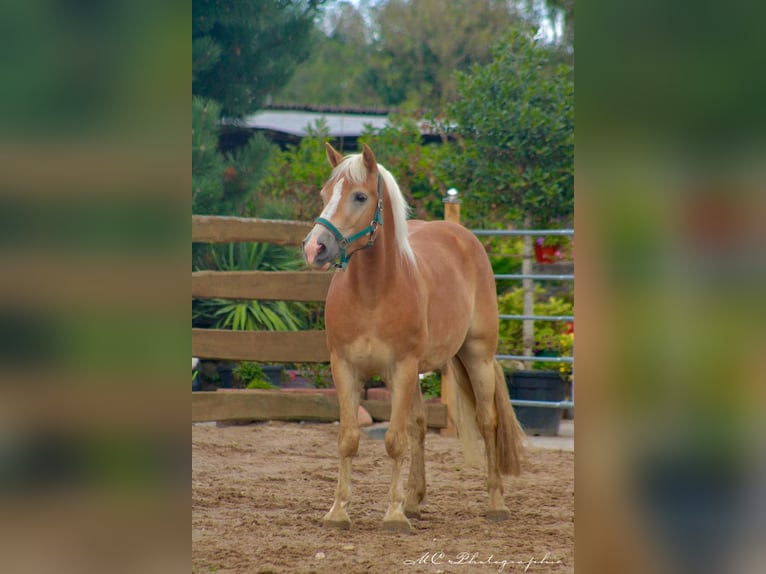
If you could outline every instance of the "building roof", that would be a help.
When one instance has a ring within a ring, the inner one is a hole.
[[[272,141],[283,147],[298,144],[319,121],[324,121],[328,129],[328,136],[344,149],[356,149],[356,139],[365,131],[365,126],[369,125],[378,130],[389,125],[388,116],[398,112],[394,108],[346,107],[272,104],[263,110],[239,120],[224,120],[220,141],[221,148],[226,150],[244,146],[254,131],[263,132]],[[430,142],[441,142],[444,135],[433,129],[430,121],[422,120],[419,125],[423,140]]]
[[[279,132],[299,137],[304,137],[309,134],[307,128],[316,126],[317,122],[324,121],[328,128],[329,136],[334,138],[343,137],[356,137],[362,134],[366,125],[370,125],[374,128],[379,129],[388,125],[387,114],[367,114],[343,112],[308,111],[300,110],[263,110],[245,118],[242,122],[237,123],[242,127]]]

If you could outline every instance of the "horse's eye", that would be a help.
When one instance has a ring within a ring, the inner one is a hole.
[[[358,192],[354,194],[354,200],[359,203],[363,203],[367,201],[368,198],[366,194],[359,192]]]

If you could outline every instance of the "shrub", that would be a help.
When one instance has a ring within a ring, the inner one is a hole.
[[[534,321],[535,326],[534,353],[546,353],[552,356],[572,356],[573,335],[569,333],[569,325],[565,322],[543,321]],[[498,353],[519,355],[523,354],[522,327],[522,321],[516,320],[501,320],[499,329],[500,339],[498,349]],[[550,316],[573,315],[573,304],[558,297],[549,297],[544,300],[536,301],[534,305],[534,314],[538,316]],[[523,289],[519,287],[506,292],[498,298],[499,314],[523,314]],[[562,363],[555,367],[549,362],[537,362],[530,365],[534,369],[546,369],[557,368],[567,378],[571,373],[571,364]],[[535,294],[539,297],[545,292],[539,285]]]
[[[245,388],[252,389],[271,389],[275,388],[258,364],[250,361],[244,361],[239,363],[233,371],[234,376]]]
[[[425,400],[436,398],[441,396],[441,373],[437,371],[423,376],[420,381],[421,390]]]

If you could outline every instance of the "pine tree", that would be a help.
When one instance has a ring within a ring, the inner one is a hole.
[[[268,96],[287,82],[295,66],[307,56],[315,16],[322,0],[193,0],[192,62],[192,212],[199,214],[224,215],[241,215],[248,195],[265,173],[267,163],[274,147],[260,134],[253,135],[244,147],[229,153],[222,153],[217,146],[221,120],[236,120],[247,114],[254,113]]]
[[[193,80],[192,89],[195,95],[214,99],[221,104],[224,117],[237,117],[252,113],[259,108],[268,96],[287,83],[297,64],[308,57],[315,17],[324,0],[193,0],[192,61]]]
[[[192,212],[197,214],[218,215],[241,215],[248,193],[255,188],[265,173],[267,163],[273,151],[273,147],[262,134],[254,134],[245,146],[232,152],[221,153],[217,146],[220,127],[221,106],[215,100],[193,96],[192,104]]]

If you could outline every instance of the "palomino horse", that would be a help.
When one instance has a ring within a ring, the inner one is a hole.
[[[410,532],[409,516],[419,517],[419,507],[425,496],[424,441],[426,429],[425,410],[417,374],[442,368],[456,384],[456,427],[461,437],[481,434],[485,443],[489,499],[488,519],[503,520],[511,515],[503,500],[502,474],[519,474],[523,435],[513,412],[502,371],[494,357],[498,339],[498,314],[493,273],[483,247],[467,229],[449,222],[407,221],[407,204],[393,176],[375,160],[372,150],[365,144],[362,153],[344,157],[327,143],[327,157],[334,170],[321,192],[325,207],[304,242],[304,257],[310,266],[327,270],[334,264],[342,269],[334,274],[326,299],[325,319],[331,366],[340,406],[339,453],[339,477],[333,505],[324,518],[324,525],[349,529],[351,459],[357,453],[360,434],[357,415],[361,385],[372,376],[381,376],[392,395],[391,417],[384,444],[393,462],[389,505],[382,524],[389,530]],[[406,495],[400,484],[401,467],[409,442],[412,451]],[[477,442],[463,441],[466,457],[476,459]]]

